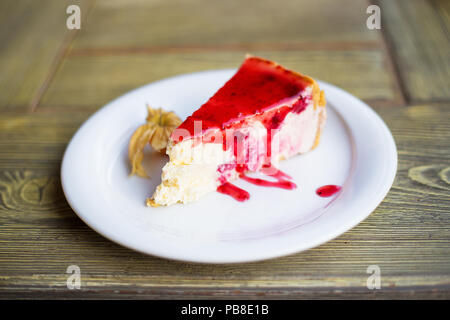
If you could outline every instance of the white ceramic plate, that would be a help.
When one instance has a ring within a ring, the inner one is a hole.
[[[65,153],[61,171],[62,186],[69,204],[82,220],[105,237],[124,246],[144,253],[177,260],[207,263],[230,263],[254,261],[287,255],[317,246],[336,237],[355,226],[369,215],[384,198],[391,186],[396,173],[397,157],[395,144],[389,129],[372,109],[349,93],[324,82],[318,83],[327,96],[328,119],[319,147],[310,153],[282,162],[280,169],[292,176],[298,188],[294,190],[259,187],[240,180],[235,183],[250,192],[251,200],[241,203],[223,194],[212,193],[195,203],[164,208],[150,208],[145,206],[145,200],[160,182],[161,168],[168,159],[148,149],[145,155],[145,167],[152,179],[130,177],[127,155],[128,141],[134,130],[146,120],[146,104],[175,111],[183,120],[202,104],[234,74],[235,70],[219,70],[177,76],[141,87],[109,103],[88,119],[74,136]],[[315,192],[318,187],[330,184],[342,185],[341,192],[330,198],[318,197]]]

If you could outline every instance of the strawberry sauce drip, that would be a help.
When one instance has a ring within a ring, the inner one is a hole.
[[[291,190],[297,188],[296,184],[290,181],[282,179],[277,179],[277,181],[270,181],[257,178],[253,178],[249,177],[244,174],[240,174],[240,178],[250,183],[260,186],[270,187],[274,187]]]
[[[341,190],[341,187],[337,185],[326,185],[321,187],[316,190],[316,194],[322,197],[330,197],[332,196]]]
[[[250,198],[250,194],[246,191],[228,182],[226,182],[218,187],[217,190],[220,193],[228,195],[232,197],[236,200],[242,202],[247,200]]]
[[[286,179],[291,179],[291,177],[279,170],[277,170],[272,174],[267,174],[267,175],[276,179],[278,181],[270,181],[262,179],[256,178],[252,178],[247,176],[241,171],[239,176],[244,180],[250,183],[260,186],[271,187],[276,187],[291,190],[297,188],[296,184]],[[217,192],[228,195],[241,202],[248,200],[250,198],[250,194],[246,191],[228,182],[225,182],[217,188]],[[264,173],[264,167],[262,171]]]
[[[292,177],[285,173],[280,170],[276,169],[277,170],[273,173],[264,173],[271,167],[267,167],[267,166],[262,168],[261,172],[278,180],[285,179],[292,179]]]

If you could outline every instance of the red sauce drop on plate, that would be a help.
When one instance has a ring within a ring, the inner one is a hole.
[[[326,185],[321,187],[316,190],[316,194],[322,197],[328,197],[332,196],[341,190],[341,187],[337,185]]]
[[[217,190],[220,193],[228,195],[232,197],[236,200],[242,202],[247,200],[250,198],[250,194],[246,191],[228,182],[226,182],[218,187]]]

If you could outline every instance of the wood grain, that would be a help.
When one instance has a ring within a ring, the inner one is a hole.
[[[18,1],[8,0],[0,2],[0,19],[1,23],[0,38],[0,110],[10,109],[27,110],[50,74],[51,69],[57,67],[58,59],[63,53],[61,49],[64,43],[64,39],[74,32],[66,29],[66,8],[72,2],[68,0],[56,1],[49,0],[39,1],[22,0]],[[84,8],[85,1],[79,1],[78,5]]]
[[[450,5],[449,1],[443,0],[433,0],[432,3],[435,7],[438,14],[439,15],[444,26],[444,30],[448,33],[450,30]]]
[[[106,240],[83,224],[67,205],[58,184],[58,159],[71,135],[85,115],[63,113],[22,115],[4,114],[0,123],[0,151],[15,144],[30,146],[37,144],[28,154],[20,148],[1,154],[0,179],[1,202],[0,209],[0,297],[22,296],[107,297],[177,298],[189,296],[193,298],[210,297],[261,297],[284,298],[341,297],[425,297],[449,298],[450,276],[450,220],[449,216],[450,200],[449,186],[450,158],[448,144],[450,133],[448,121],[450,110],[448,105],[420,105],[407,108],[379,108],[378,111],[392,129],[399,150],[399,170],[393,187],[387,197],[370,217],[353,229],[334,240],[314,249],[282,258],[255,263],[231,265],[204,265],[169,261],[134,252]],[[80,266],[82,273],[82,290],[76,293],[67,291],[65,270],[71,263]],[[373,293],[365,287],[367,277],[366,268],[373,264],[379,265],[382,273],[382,290]],[[35,168],[30,163],[39,163]]]
[[[450,67],[449,8],[444,1],[424,1],[420,0],[404,1],[394,1],[384,0],[375,2],[381,6],[383,26],[394,54],[406,92],[407,99],[412,102],[435,101],[448,101],[450,97]]]
[[[116,97],[132,89],[150,82],[174,75],[211,69],[236,68],[241,64],[245,56],[246,51],[223,51],[217,52],[169,53],[150,54],[139,53],[96,55],[92,56],[80,55],[70,56],[65,60],[48,89],[41,102],[41,109],[50,108],[54,110],[59,108],[63,111],[81,108],[88,110],[95,110]],[[398,91],[392,74],[388,70],[386,58],[381,50],[362,50],[302,51],[291,51],[253,51],[252,53],[277,61],[285,66],[317,78],[337,85],[348,90],[362,99],[387,101],[398,100]]]
[[[2,112],[0,118],[0,170],[45,169],[51,168],[57,173],[59,166],[66,144],[82,122],[89,115],[85,113],[63,114],[54,116],[44,113],[8,113]]]
[[[0,298],[264,298],[431,298],[450,299],[450,163],[449,30],[449,0],[372,1],[382,7],[382,31],[368,30],[366,24],[368,1],[293,1],[249,0],[245,5],[240,1],[177,0],[126,1],[112,0],[76,1],[82,8],[82,29],[74,35],[65,29],[65,8],[74,1],[7,1],[0,2],[0,196]],[[391,129],[397,145],[399,158],[396,180],[387,197],[365,221],[336,239],[314,249],[282,258],[255,263],[231,265],[206,265],[177,262],[144,255],[125,248],[105,239],[83,223],[67,204],[61,188],[59,173],[62,155],[71,137],[91,113],[112,99],[140,85],[178,74],[218,68],[236,68],[247,52],[261,55],[312,76],[338,85],[372,104],[390,106],[375,108]],[[66,268],[73,263],[81,267],[82,290],[73,291],[66,288]],[[373,264],[381,267],[382,290],[366,289],[367,267]],[[412,105],[404,106],[401,90]],[[382,32],[388,42],[384,46]],[[35,103],[36,109],[28,110]]]
[[[137,47],[152,47],[156,46],[171,47],[196,46],[205,47],[223,44],[275,43],[332,42],[341,44],[359,42],[379,43],[380,35],[376,32],[370,32],[365,26],[367,1],[342,0],[338,3],[332,0],[300,1],[280,0],[282,1],[260,0],[237,1],[181,0],[164,1],[160,0],[146,1],[137,0],[127,1],[98,0],[88,23],[74,43],[74,48]]]

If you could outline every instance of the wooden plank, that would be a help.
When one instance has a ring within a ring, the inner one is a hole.
[[[10,109],[25,110],[29,108],[33,100],[39,93],[44,84],[51,75],[51,71],[57,67],[58,61],[64,53],[62,49],[65,40],[73,31],[67,30],[66,23],[66,7],[73,2],[68,0],[58,1],[48,0],[40,1],[24,0],[18,1],[12,0],[0,1],[0,20],[2,24],[0,31],[0,110]],[[80,1],[76,3],[83,8],[85,1]]]
[[[65,12],[63,2],[45,1],[40,2],[34,1],[1,1],[0,7],[2,26],[0,33],[0,79],[1,94],[0,98],[0,108],[2,109],[20,106],[26,109],[47,76],[48,70],[56,55],[66,32],[65,19],[58,11]]]
[[[438,101],[448,101],[450,97],[450,49],[448,5],[441,1],[436,2],[419,0],[403,1],[396,1],[382,0],[376,2],[381,6],[382,28],[386,31],[389,43],[393,50],[396,62],[399,68],[401,79],[404,83],[407,99],[415,102]]]
[[[450,2],[446,0],[433,0],[433,5],[435,6],[438,13],[444,26],[444,30],[448,33],[450,30]]]
[[[230,295],[249,298],[262,297],[308,298],[319,297],[424,297],[450,298],[450,218],[448,214],[450,205],[450,174],[448,142],[450,138],[448,119],[450,115],[449,105],[418,105],[407,108],[381,108],[377,110],[392,130],[398,147],[399,167],[394,186],[384,201],[364,222],[338,238],[312,250],[277,259],[254,263],[231,265],[203,265],[169,261],[137,253],[110,242],[90,229],[76,217],[65,201],[58,183],[59,159],[66,143],[86,114],[80,113],[39,113],[20,115],[3,113],[0,119],[0,241],[0,297],[42,296],[51,297],[134,297],[226,297]],[[82,288],[77,294],[66,289],[66,268],[72,264],[80,266],[82,274]],[[382,276],[382,289],[374,293],[366,288],[366,267],[373,264],[380,265]]]
[[[188,46],[207,47],[228,44],[228,45],[258,43],[273,44],[275,49],[277,44],[328,42],[345,46],[346,43],[380,43],[380,35],[376,32],[372,32],[366,28],[366,9],[368,5],[367,1],[359,1],[343,0],[338,2],[331,0],[308,1],[304,0],[286,0],[276,1],[268,0],[230,1],[191,0],[149,1],[134,0],[124,2],[120,1],[102,0],[97,2],[87,24],[75,41],[74,48],[161,47],[170,48]]]
[[[95,110],[116,97],[130,90],[153,81],[174,75],[211,69],[236,68],[240,65],[245,56],[246,51],[239,51],[209,52],[198,52],[145,54],[140,52],[132,54],[80,55],[69,55],[54,78],[42,100],[39,108],[65,111],[80,108],[91,110]],[[386,56],[381,50],[307,51],[253,51],[252,53],[277,61],[285,66],[317,78],[337,85],[365,100],[392,101],[399,101],[399,91],[396,86],[395,81],[387,66]]]
[[[0,116],[0,170],[14,170],[31,169],[48,170],[49,167],[58,175],[59,165],[66,145],[81,123],[87,118],[88,114],[84,113],[66,114],[61,114],[54,116],[50,114],[40,113],[8,113],[2,112]]]

